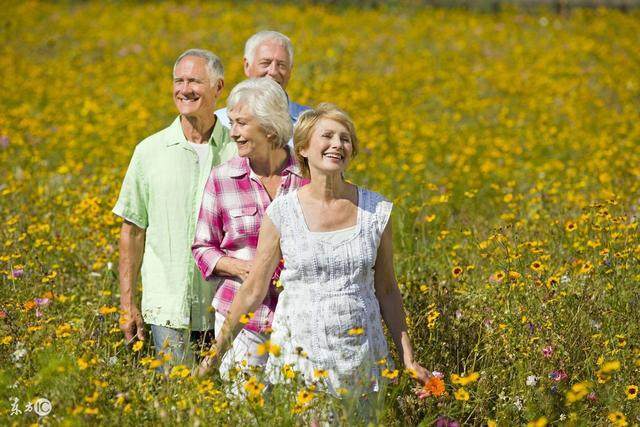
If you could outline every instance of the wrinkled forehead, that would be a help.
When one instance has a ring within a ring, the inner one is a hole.
[[[281,62],[289,63],[289,56],[286,49],[285,45],[277,40],[267,40],[257,46],[254,55],[253,62],[257,63],[264,59],[275,60]]]
[[[174,73],[174,77],[181,75],[198,75],[208,76],[207,73],[206,60],[203,58],[195,56],[187,56],[182,58],[175,68]]]

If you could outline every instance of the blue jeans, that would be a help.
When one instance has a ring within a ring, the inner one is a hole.
[[[191,331],[187,329],[178,329],[157,325],[150,325],[155,347],[156,354],[161,352],[171,356],[171,360],[166,365],[170,366],[180,364],[191,365],[199,359],[199,353],[203,350],[208,350],[213,342],[213,330],[205,331]],[[159,373],[164,371],[162,366],[158,368]]]

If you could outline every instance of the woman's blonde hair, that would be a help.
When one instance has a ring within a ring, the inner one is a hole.
[[[333,104],[329,103],[321,103],[315,108],[304,111],[299,117],[294,129],[294,153],[301,170],[303,176],[308,178],[310,174],[307,157],[302,156],[301,151],[308,148],[314,130],[318,122],[324,118],[333,120],[345,126],[349,133],[352,145],[352,158],[356,156],[358,152],[358,141],[354,124],[348,114]]]

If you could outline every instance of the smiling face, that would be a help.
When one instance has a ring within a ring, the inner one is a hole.
[[[346,126],[339,122],[328,118],[323,118],[318,121],[313,130],[307,148],[300,150],[300,154],[307,159],[311,175],[317,173],[330,174],[343,172],[348,165],[353,153],[353,145],[350,133]]]
[[[230,120],[230,137],[236,142],[239,156],[250,158],[267,158],[271,145],[268,136],[252,113],[249,107],[242,103],[238,103],[234,108],[228,111],[228,116]]]
[[[222,90],[223,84],[222,78],[212,83],[206,67],[206,59],[194,56],[185,56],[178,64],[175,69],[173,83],[173,97],[175,105],[182,116],[198,118],[212,117],[215,109],[215,104]]]
[[[276,40],[267,40],[259,45],[256,49],[253,58],[244,58],[244,70],[247,77],[254,78],[268,76],[278,83],[285,90],[291,75],[292,64],[290,63],[289,56],[284,46]]]

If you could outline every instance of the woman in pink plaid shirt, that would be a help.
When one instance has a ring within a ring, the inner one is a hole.
[[[227,102],[231,138],[237,143],[238,156],[212,170],[205,187],[192,250],[197,265],[205,279],[212,280],[222,276],[222,282],[212,302],[216,310],[215,331],[217,336],[237,292],[248,275],[255,255],[261,221],[267,208],[273,199],[309,182],[302,175],[287,144],[292,135],[292,126],[286,94],[279,85],[269,78],[248,79],[234,87]],[[232,346],[223,358],[220,368],[221,375],[227,379],[229,370],[237,364],[245,367],[265,365],[269,353],[258,351],[258,346],[265,343],[269,337],[272,319],[278,298],[278,292],[275,286],[280,270],[278,265],[265,297],[234,341]]]

